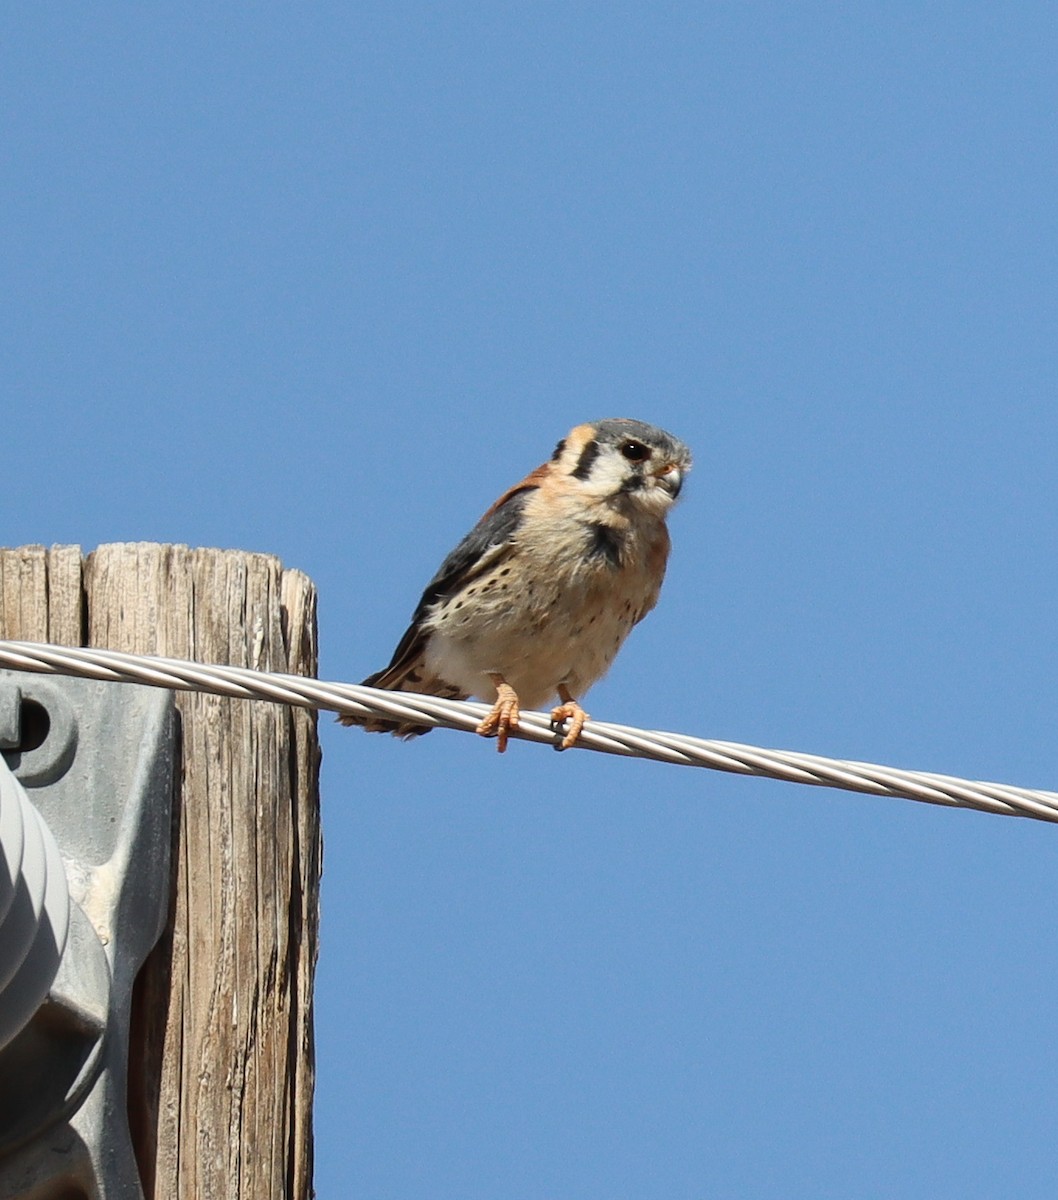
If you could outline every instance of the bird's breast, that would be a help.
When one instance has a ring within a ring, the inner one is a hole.
[[[499,674],[514,687],[525,707],[541,707],[554,697],[559,684],[565,684],[574,695],[582,695],[609,667],[632,626],[654,605],[661,582],[667,541],[663,525],[653,539],[634,527],[621,529],[599,521],[581,521],[534,533],[523,527],[508,551],[487,571],[435,605],[427,616],[426,665],[439,677],[486,701],[495,697],[490,674]]]

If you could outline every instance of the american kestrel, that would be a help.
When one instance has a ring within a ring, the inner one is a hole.
[[[475,697],[494,704],[476,732],[497,738],[500,753],[506,749],[509,733],[519,725],[519,707],[538,708],[556,697],[560,702],[550,715],[556,731],[568,722],[561,749],[574,745],[587,717],[578,700],[608,669],[632,627],[656,605],[671,542],[664,522],[692,462],[685,444],[656,427],[630,419],[607,419],[575,427],[557,446],[551,458],[502,495],[444,561],[422,597],[388,667],[362,681],[368,686],[462,699]],[[430,727],[393,719],[342,717],[342,723],[408,738],[428,732]]]

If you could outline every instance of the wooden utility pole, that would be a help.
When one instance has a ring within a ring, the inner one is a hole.
[[[314,713],[281,705],[178,692],[182,751],[175,800],[172,904],[167,929],[137,981],[132,1030],[129,1108],[145,1194],[155,1200],[263,1200],[274,1197],[305,1200],[312,1195],[312,1101],[314,1074],[312,987],[317,950],[320,849],[318,786],[319,751]],[[83,558],[79,547],[0,549],[0,637],[163,655],[313,676],[317,672],[316,593],[310,580],[269,555],[140,543],[105,545]]]

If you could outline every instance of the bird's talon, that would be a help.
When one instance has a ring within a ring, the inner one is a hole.
[[[497,699],[492,709],[477,727],[476,731],[479,735],[497,738],[497,751],[504,754],[507,748],[510,731],[518,727],[520,720],[519,698],[513,688],[505,682],[496,681]]]
[[[569,723],[561,742],[556,745],[556,750],[566,750],[575,745],[579,738],[588,716],[580,704],[569,698],[552,710],[550,717],[550,725],[553,732],[561,734],[563,726]]]

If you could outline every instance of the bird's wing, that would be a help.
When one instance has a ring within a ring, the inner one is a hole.
[[[538,477],[543,468],[538,468],[518,485],[508,491],[488,510],[477,524],[445,559],[423,593],[408,628],[399,642],[388,666],[363,681],[366,686],[395,689],[399,688],[407,674],[420,660],[425,640],[423,621],[433,605],[457,592],[503,559],[512,549],[514,535],[521,522],[524,505],[532,491],[539,486]]]

